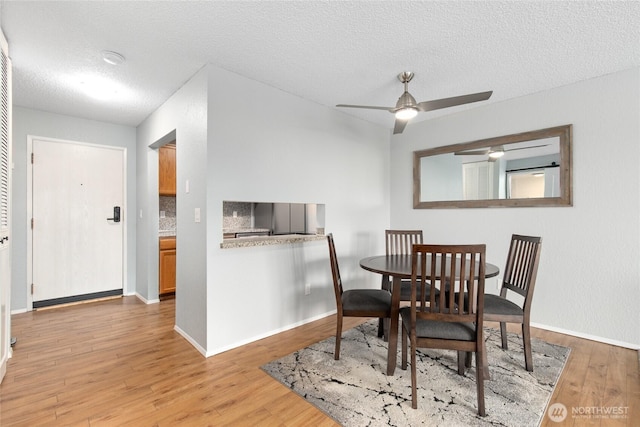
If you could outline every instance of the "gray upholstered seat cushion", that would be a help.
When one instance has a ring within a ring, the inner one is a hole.
[[[476,329],[474,323],[463,323],[436,321],[417,319],[416,332],[417,337],[458,340],[475,341]],[[410,307],[405,307],[400,310],[400,314],[403,324],[410,324],[411,318],[411,311]]]
[[[348,290],[343,292],[342,297],[343,311],[356,311],[360,310],[371,311],[390,311],[391,303],[391,295],[388,291],[377,289],[359,289],[355,290]]]
[[[411,282],[412,281],[408,280],[407,281],[403,280],[401,283],[401,295],[400,300],[403,301],[410,301],[411,299]],[[427,292],[426,299],[428,300],[430,297],[430,290],[433,288],[430,286],[427,287]],[[439,291],[435,288],[436,294],[437,296],[439,292]],[[420,299],[420,295],[418,294],[417,298]]]
[[[523,316],[523,310],[516,304],[508,300],[497,295],[489,294],[485,294],[484,299],[484,310],[485,314],[512,315],[516,315]]]

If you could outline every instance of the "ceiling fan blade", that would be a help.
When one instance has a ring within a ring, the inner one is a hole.
[[[395,121],[393,134],[401,134],[406,126],[408,121],[409,120],[402,120],[396,119]]]
[[[337,104],[336,107],[355,108],[367,109],[371,109],[384,110],[392,112],[395,108],[396,107],[391,107],[371,106],[355,105],[341,104]]]
[[[470,103],[481,101],[489,99],[492,94],[492,90],[491,91],[483,92],[459,96],[428,101],[421,102],[417,104],[418,109],[424,112]]]
[[[529,146],[525,147],[521,147],[509,149],[505,149],[504,151],[514,151],[518,150],[527,149],[538,148],[547,146],[550,144],[542,144],[544,145]]]
[[[462,151],[454,152],[454,155],[487,155],[489,152],[489,150],[481,150],[479,151]]]

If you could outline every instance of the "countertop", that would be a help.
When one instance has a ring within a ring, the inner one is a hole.
[[[260,236],[229,239],[225,239],[220,245],[220,249],[250,247],[287,244],[313,241],[326,240],[326,235],[304,235],[292,234],[290,235]]]

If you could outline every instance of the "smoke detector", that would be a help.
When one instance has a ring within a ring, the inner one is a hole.
[[[124,56],[118,53],[117,52],[105,50],[101,52],[102,58],[106,63],[113,65],[118,65],[122,64],[125,60]]]

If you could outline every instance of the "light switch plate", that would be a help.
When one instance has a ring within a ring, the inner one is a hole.
[[[195,221],[196,223],[200,223],[201,221],[201,215],[200,208],[195,208]]]

